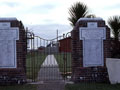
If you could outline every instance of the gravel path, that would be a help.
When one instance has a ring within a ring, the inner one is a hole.
[[[60,73],[58,65],[56,60],[54,56],[55,55],[48,55],[42,65],[40,70],[38,74],[38,79],[41,83],[42,82],[44,83],[40,84],[39,83],[38,90],[64,90],[64,88],[65,84],[63,79]]]

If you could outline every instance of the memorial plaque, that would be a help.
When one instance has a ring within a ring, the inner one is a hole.
[[[94,24],[93,22],[92,24],[88,24],[88,27],[83,27],[79,28],[80,36],[80,40],[83,40],[83,66],[86,67],[99,66],[103,66],[104,64],[103,59],[104,61],[103,52],[103,40],[106,39],[106,31],[105,27],[97,27],[96,23]],[[90,26],[91,25],[93,26]]]
[[[97,22],[88,22],[87,25],[89,28],[94,28],[92,27],[96,28],[97,26]]]
[[[6,23],[6,27],[4,26],[1,25],[5,25],[5,23],[3,24],[0,23],[0,68],[16,68],[17,67],[16,54],[16,40],[19,40],[19,29],[17,28],[10,28],[8,23],[7,25]],[[4,27],[4,29],[2,28]]]
[[[1,23],[0,21],[0,29],[5,29],[10,28],[10,22],[3,22]]]

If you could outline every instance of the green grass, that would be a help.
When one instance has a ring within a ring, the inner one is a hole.
[[[30,79],[36,79],[41,66],[41,65],[45,59],[45,58],[47,55],[43,53],[35,52],[31,52],[33,53],[28,53],[26,61],[26,70],[27,78]]]
[[[13,85],[11,86],[0,86],[0,90],[37,90],[37,85]]]
[[[69,84],[65,86],[65,90],[120,90],[120,84],[114,85],[107,84],[103,83],[96,83],[98,84],[94,83],[82,83],[78,84],[71,84],[73,85]]]
[[[71,72],[71,53],[57,53],[59,54],[55,54],[55,57],[57,61],[61,72],[63,73],[67,73]]]

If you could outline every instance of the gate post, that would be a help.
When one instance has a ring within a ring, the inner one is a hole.
[[[111,57],[110,50],[110,30],[105,23],[105,21],[103,19],[99,18],[80,18],[76,24],[76,25],[72,31],[72,80],[76,82],[86,81],[103,82],[108,81],[106,66],[105,62],[107,57],[108,58]]]
[[[18,83],[18,84],[26,82],[26,61],[25,63],[26,59],[26,41],[25,30],[23,25],[21,21],[19,21],[15,18],[0,18],[0,47],[3,47],[1,48],[0,49],[0,84],[5,84]]]

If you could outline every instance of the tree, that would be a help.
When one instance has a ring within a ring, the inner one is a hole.
[[[115,58],[120,58],[120,44],[119,40],[120,30],[120,16],[112,16],[114,17],[110,17],[108,20],[108,23],[111,29],[113,36],[113,40],[111,44],[112,48],[112,51],[111,49],[112,53],[112,57]]]
[[[108,23],[112,31],[113,36],[116,41],[120,40],[119,39],[120,29],[120,16],[112,16],[114,17],[110,17],[108,20]]]
[[[69,10],[69,15],[71,16],[67,19],[71,22],[70,24],[74,27],[76,23],[79,18],[84,17],[88,14],[88,7],[84,4],[80,2],[75,2],[77,3],[73,4]]]

